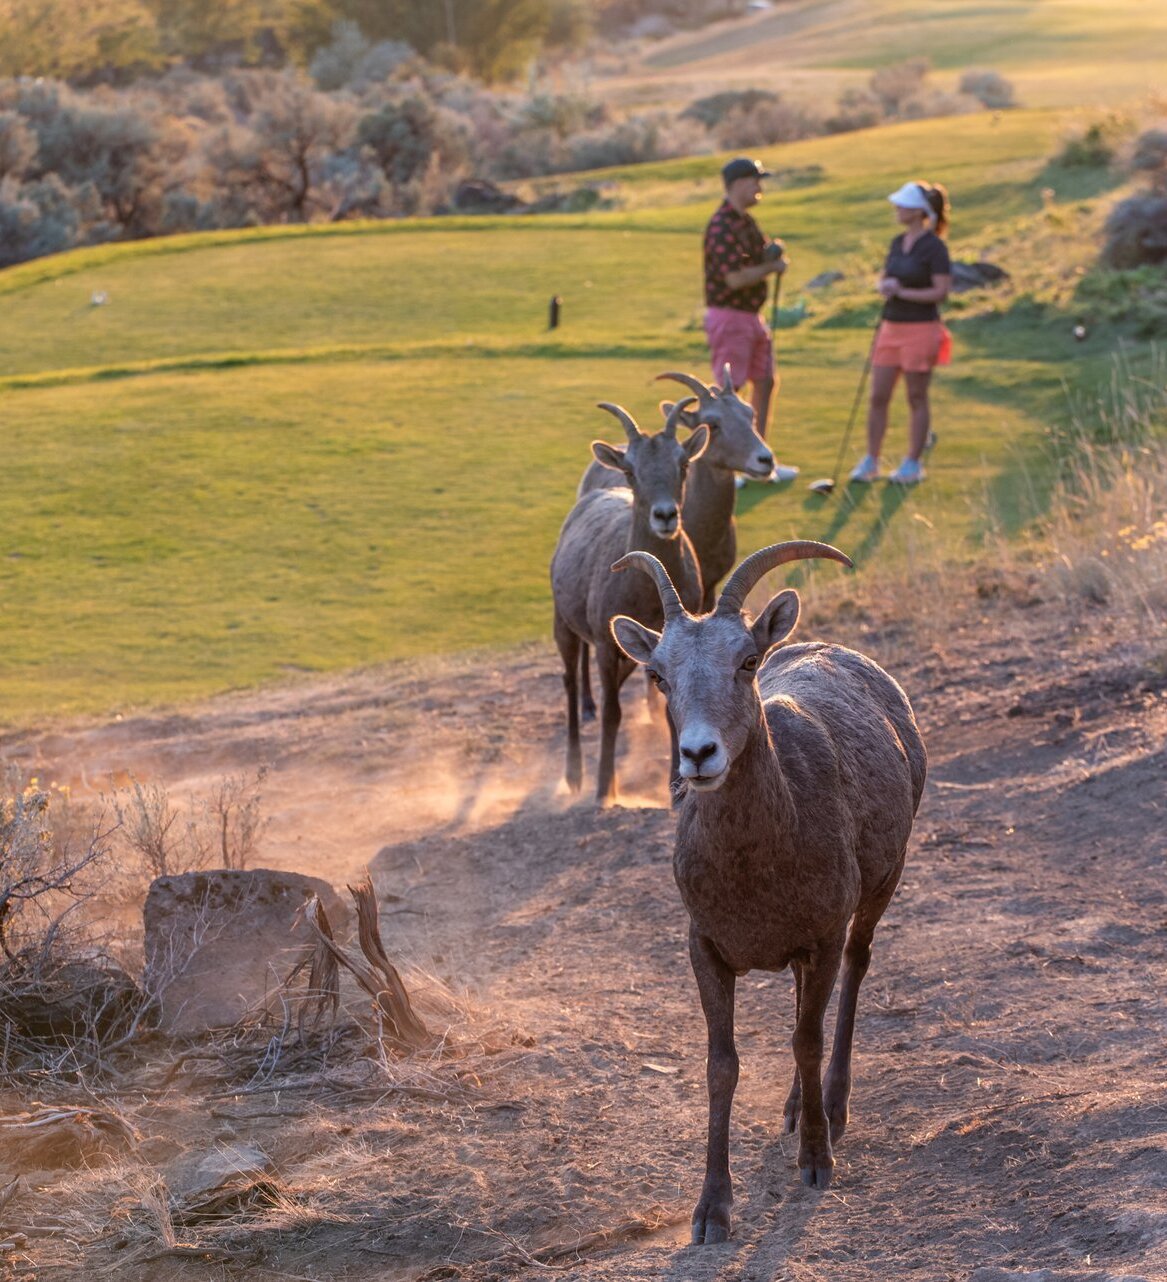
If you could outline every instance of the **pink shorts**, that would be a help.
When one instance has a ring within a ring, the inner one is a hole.
[[[774,379],[774,363],[771,333],[758,314],[728,308],[708,307],[705,314],[705,331],[709,342],[714,381],[720,383],[723,377],[724,365],[729,362],[734,389],[739,389],[746,381],[755,382]]]
[[[927,372],[937,365],[947,365],[951,357],[951,334],[940,321],[918,322],[898,322],[883,320],[880,325],[872,356],[872,365],[898,368],[907,372]]]

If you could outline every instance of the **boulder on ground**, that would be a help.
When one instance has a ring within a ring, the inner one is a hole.
[[[262,1006],[303,955],[303,949],[315,939],[300,910],[310,897],[318,895],[334,931],[341,934],[352,914],[330,885],[320,879],[283,871],[257,870],[211,870],[157,878],[150,887],[144,908],[146,987],[159,1003],[159,1025],[165,1032],[189,1034],[233,1025]]]
[[[459,183],[453,194],[452,201],[455,210],[464,213],[505,213],[512,212],[523,206],[523,201],[515,195],[507,192],[488,180],[482,179],[467,179]]]
[[[825,288],[845,278],[844,273],[838,270],[831,269],[819,273],[806,283],[805,288],[809,290],[816,290]]]
[[[995,285],[1009,278],[1009,272],[987,261],[967,262],[953,261],[951,265],[952,273],[952,290],[958,293],[972,289]]]
[[[30,974],[12,967],[0,979],[0,1016],[18,1036],[42,1043],[64,1044],[86,1038],[104,1041],[122,1036],[130,1030],[145,998],[129,975],[111,962],[101,961],[72,961],[53,966],[45,965]]]

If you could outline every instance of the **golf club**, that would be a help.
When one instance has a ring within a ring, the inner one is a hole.
[[[882,316],[876,319],[876,325],[870,341],[864,366],[831,476],[818,479],[810,483],[808,487],[810,491],[824,496],[832,494],[836,487],[840,469],[848,447],[857,412],[862,398],[867,378],[871,367],[874,349]]]

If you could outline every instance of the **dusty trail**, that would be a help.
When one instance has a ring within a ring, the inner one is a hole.
[[[625,792],[652,804],[600,811],[559,791],[561,687],[547,648],[433,672],[420,666],[226,699],[184,714],[4,738],[0,751],[85,787],[124,771],[194,790],[224,772],[270,764],[264,807],[272,820],[260,861],[345,881],[367,864],[384,899],[383,931],[391,953],[452,987],[491,1053],[470,1060],[456,1100],[397,1092],[292,1094],[221,1101],[208,1132],[205,1097],[223,1084],[198,1078],[136,1110],[150,1141],[127,1162],[147,1166],[211,1136],[252,1140],[272,1156],[294,1211],[253,1213],[214,1239],[256,1278],[490,1279],[548,1272],[590,1281],[965,1279],[1043,1269],[1042,1282],[1167,1277],[1167,970],[1167,679],[1160,651],[1121,645],[1097,626],[1072,631],[1051,606],[1020,611],[1006,602],[952,630],[943,652],[885,661],[911,693],[932,754],[931,775],[903,884],[876,937],[875,958],[860,1001],[852,1125],[837,1153],[837,1182],[825,1196],[799,1186],[793,1141],[778,1135],[790,1070],[790,979],[753,974],[738,989],[742,1075],[733,1122],[736,1234],[726,1247],[684,1249],[704,1151],[704,1031],[687,962],[686,921],[670,877],[671,815],[664,809],[663,730],[640,713],[640,683],[627,685]],[[141,1263],[116,1255],[108,1211],[87,1245],[39,1244],[36,1278],[115,1275],[136,1279],[232,1276],[230,1264],[169,1257]],[[25,1218],[42,1213],[62,1177],[46,1173],[25,1196]],[[75,1195],[127,1177],[71,1176]],[[835,638],[880,651],[888,636],[839,636]],[[590,733],[584,769],[594,770],[595,732]]]

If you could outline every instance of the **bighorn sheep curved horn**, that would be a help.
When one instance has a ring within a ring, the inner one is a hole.
[[[639,568],[654,580],[659,593],[666,623],[688,613],[685,608],[663,564],[650,553],[639,551],[631,551],[614,563],[611,568],[615,572],[621,572],[631,567]]]
[[[678,425],[686,410],[699,400],[697,396],[689,396],[678,400],[669,411],[663,431],[664,436],[670,439],[675,439]]]
[[[708,387],[699,379],[692,375],[677,371],[669,371],[657,375],[654,381],[669,380],[675,381],[686,387],[701,399],[709,399],[716,395],[718,390],[716,387]]]
[[[644,435],[629,413],[622,407],[614,403],[600,402],[597,407],[611,413],[620,421],[631,443]]]
[[[783,542],[757,551],[741,563],[733,573],[720,594],[715,611],[719,615],[736,614],[740,612],[750,591],[765,574],[783,564],[800,559],[832,559],[853,569],[853,562],[847,555],[831,545],[811,540]]]

